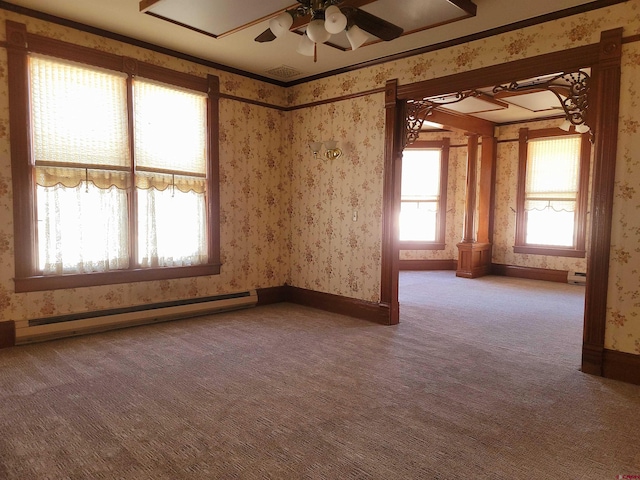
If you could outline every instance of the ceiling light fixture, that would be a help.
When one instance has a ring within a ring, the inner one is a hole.
[[[316,62],[316,45],[325,43],[334,35],[345,32],[352,50],[356,50],[369,40],[369,34],[374,35],[384,41],[390,41],[400,36],[403,32],[402,28],[349,4],[341,6],[345,0],[298,0],[299,6],[280,13],[269,21],[269,28],[254,39],[261,43],[272,41],[276,38],[283,37],[289,30],[298,31],[306,25],[306,29],[297,48],[298,52],[304,55],[313,56]],[[308,43],[313,43],[313,49]]]
[[[356,50],[366,42],[369,38],[367,34],[361,29],[356,25],[354,25],[346,30],[346,36],[350,43],[352,50]]]
[[[568,118],[565,118],[564,120],[559,127],[562,130],[568,133],[571,128],[572,124]]]
[[[270,29],[276,37],[281,37],[287,33],[291,27],[293,23],[293,17],[287,12],[283,12],[276,17],[271,19],[269,23],[269,27]]]

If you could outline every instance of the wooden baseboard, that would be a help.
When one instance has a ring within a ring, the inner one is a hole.
[[[562,283],[567,283],[567,279],[568,271],[519,266],[499,264],[493,263],[491,266],[491,273],[495,275],[540,280]]]
[[[16,342],[15,325],[15,321],[5,321],[0,323],[0,348],[6,348],[10,347],[15,346]]]
[[[388,305],[375,303],[352,298],[305,289],[297,287],[286,286],[286,297],[289,302],[316,308],[322,310],[345,315],[366,320],[385,325],[391,324],[390,309]]]
[[[582,360],[581,371],[588,374],[602,376],[603,354],[603,346],[583,344],[582,349]]]
[[[602,376],[608,378],[640,385],[640,355],[636,355],[627,353],[604,349],[603,355]]]
[[[406,271],[424,271],[447,270],[457,270],[457,260],[453,259],[408,259],[399,261],[399,269]]]
[[[283,285],[283,286],[274,287],[262,288],[257,289],[258,300],[257,304],[258,306],[284,302],[287,301],[287,288],[289,287]]]

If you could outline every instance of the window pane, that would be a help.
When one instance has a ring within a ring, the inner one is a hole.
[[[441,160],[441,149],[408,149],[403,152],[402,170],[400,228],[400,241],[419,241],[432,242],[436,240],[437,212],[440,192]]]
[[[526,212],[527,218],[526,243],[536,245],[563,246],[569,247],[574,245],[574,228],[575,216],[574,212],[564,211],[556,211],[551,208],[547,208],[543,210],[534,210]]]
[[[401,195],[403,200],[434,200],[439,196],[440,188],[440,149],[408,149],[403,152],[402,165],[402,174]]]
[[[138,188],[138,262],[143,267],[166,266],[181,266],[202,264],[207,262],[207,250],[205,222],[205,195],[191,191],[185,193],[173,187],[169,187],[162,191],[152,188],[144,190]]]
[[[135,81],[134,86],[134,98],[135,156],[137,166],[180,172],[206,174],[206,99],[204,95],[146,81]]]
[[[37,187],[39,267],[45,274],[77,273],[100,272],[128,267],[127,217],[127,192],[114,187],[109,189],[100,189],[89,183],[82,182],[77,188],[69,188],[58,185],[53,187]]]
[[[126,79],[123,75],[43,57],[30,57],[30,85],[34,159],[36,163],[42,162],[69,163],[126,167],[130,164],[127,130],[126,92]]]
[[[525,201],[524,205],[526,218],[525,243],[534,245],[561,246],[569,247],[574,246],[575,213],[579,182],[581,136],[565,136],[532,140],[527,143],[527,161]]]
[[[35,165],[37,220],[38,267],[45,274],[100,272],[128,267],[128,212],[127,193],[130,164],[126,102],[126,77],[122,74],[41,56],[29,56],[33,156]]]
[[[527,177],[526,188],[527,196],[551,198],[562,198],[575,199],[578,189],[581,137],[565,137],[529,141],[527,148],[528,152],[526,179]]]
[[[138,196],[138,262],[142,267],[198,265],[207,262],[206,183],[206,133],[207,129],[206,108],[206,97],[202,94],[138,79],[134,84],[135,140],[135,158],[138,171],[136,181]],[[177,175],[178,172],[196,175]]]
[[[401,202],[400,223],[400,241],[436,241],[437,206],[437,202]]]

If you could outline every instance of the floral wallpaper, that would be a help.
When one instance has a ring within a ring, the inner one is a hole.
[[[387,80],[397,78],[401,85],[597,42],[602,31],[623,26],[625,38],[640,34],[640,0],[631,1],[499,35],[286,88],[277,87],[82,32],[0,10],[0,40],[4,39],[4,18],[26,23],[29,31],[125,55],[190,73],[219,75],[223,93],[279,106],[303,107],[285,112],[228,99],[221,101],[222,253],[225,264],[218,276],[24,294],[14,294],[12,277],[14,272],[11,176],[8,137],[8,98],[6,80],[6,51],[0,50],[0,320],[14,320],[196,296],[290,283],[295,286],[372,301],[379,301],[380,277],[384,112],[382,92],[306,108],[305,104],[382,88]],[[637,94],[640,88],[640,43],[624,44],[620,134],[612,238],[606,348],[640,354],[639,282],[640,234],[640,172]],[[507,206],[513,196],[507,179],[513,174],[508,143],[499,148],[499,196],[504,202],[495,211],[505,229],[511,228]],[[336,161],[313,158],[306,144],[312,140],[336,138],[345,155]],[[496,250],[494,261],[535,266],[539,259],[511,258],[508,249]],[[462,165],[463,149],[452,149],[452,164]],[[456,202],[454,220],[448,223],[448,235],[461,222]],[[547,268],[570,268],[547,262]],[[456,198],[463,187],[456,185]]]
[[[618,150],[614,196],[614,201],[607,310],[607,323],[605,333],[605,346],[610,349],[640,354],[640,152],[640,123],[639,119],[640,103],[637,96],[640,89],[640,44],[636,43],[623,45],[620,115]]]
[[[380,299],[382,211],[382,194],[384,135],[384,95],[380,93],[346,101],[342,101],[293,111],[291,121],[291,160],[287,171],[291,182],[289,210],[291,218],[291,229],[287,247],[291,255],[290,282],[294,286],[376,302]],[[340,159],[329,161],[320,155],[315,159],[308,146],[310,141],[324,141],[334,138],[344,153]]]

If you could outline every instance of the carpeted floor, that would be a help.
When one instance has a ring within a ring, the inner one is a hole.
[[[180,479],[185,478],[290,479],[615,479],[617,475],[640,475],[640,387],[581,374],[578,370],[583,288],[495,277],[473,280],[456,279],[451,272],[409,273],[401,276],[402,324],[389,328],[288,303],[11,349],[0,350],[0,479]],[[488,301],[491,308],[477,308]]]

